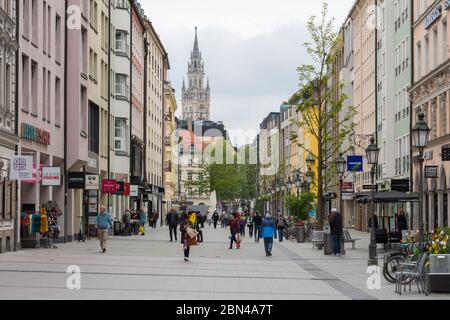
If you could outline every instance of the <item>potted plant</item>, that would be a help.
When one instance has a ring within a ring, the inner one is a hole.
[[[438,228],[431,236],[430,243],[428,249],[429,255],[428,272],[430,291],[438,293],[450,293],[450,241],[449,243],[450,235],[450,229],[447,227],[443,228]]]

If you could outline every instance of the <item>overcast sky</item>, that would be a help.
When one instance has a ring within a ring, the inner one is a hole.
[[[187,72],[187,63],[193,46],[195,25],[199,28],[199,43],[205,63],[205,70],[211,84],[211,118],[215,121],[223,121],[231,136],[237,136],[235,130],[254,130],[250,139],[254,138],[261,122],[269,112],[278,111],[281,103],[289,98],[298,88],[296,68],[307,60],[303,44],[308,38],[305,24],[310,15],[319,15],[321,10],[321,1],[312,0],[140,0],[146,14],[152,22],[168,52],[171,66],[169,77],[177,93],[179,112],[181,112],[181,99],[180,95],[183,78]],[[330,14],[336,18],[336,29],[343,23],[352,5],[355,0],[328,0]],[[241,138],[239,144],[246,143]]]

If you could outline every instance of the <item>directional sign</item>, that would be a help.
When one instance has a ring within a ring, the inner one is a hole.
[[[363,156],[359,156],[358,155],[354,156],[347,156],[347,171],[352,172],[362,172],[363,170]]]

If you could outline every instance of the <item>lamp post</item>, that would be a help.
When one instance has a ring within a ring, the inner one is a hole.
[[[288,191],[288,199],[287,214],[289,218],[290,216],[290,212],[289,207],[291,204],[290,200],[290,196],[292,185],[293,184],[291,178],[292,177],[288,177],[287,183],[286,183]]]
[[[280,206],[279,205],[279,194],[281,190],[281,188],[279,184],[277,182],[276,187],[276,206],[275,211],[278,219],[279,214],[278,214]]]
[[[341,152],[338,158],[335,163],[337,172],[339,176],[340,190],[339,210],[342,216],[343,214],[343,185],[344,175],[346,172],[347,162],[343,156]]]
[[[369,257],[368,264],[369,266],[374,265],[378,265],[378,261],[376,257],[376,233],[374,220],[375,216],[374,194],[375,174],[376,165],[378,164],[378,158],[380,149],[378,147],[375,143],[375,139],[373,135],[370,141],[370,145],[365,149],[368,163],[371,167],[371,223],[369,251]]]
[[[423,168],[424,158],[423,156],[424,150],[428,144],[430,129],[425,121],[424,122],[425,115],[423,112],[419,112],[417,116],[418,119],[415,126],[411,131],[413,140],[413,146],[419,150],[419,189],[420,187],[419,194],[420,194],[419,199],[419,246],[420,252],[423,252],[422,244],[423,242],[423,233],[424,229],[423,222],[423,200],[422,196],[423,188]]]

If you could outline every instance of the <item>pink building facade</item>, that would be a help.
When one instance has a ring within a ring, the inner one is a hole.
[[[413,84],[409,91],[412,104],[412,113],[413,125],[416,123],[418,112],[423,112],[427,123],[431,130],[428,146],[425,150],[424,157],[425,157],[424,166],[437,168],[438,174],[436,178],[428,178],[423,175],[422,206],[424,230],[431,231],[440,226],[448,226],[450,218],[450,163],[445,155],[450,149],[450,65],[449,34],[450,1],[414,0],[413,35],[414,70]],[[414,191],[420,191],[419,183],[420,179],[419,170],[419,164],[415,161],[413,168]],[[418,217],[419,208],[417,204],[414,210],[414,228],[418,228],[419,216]],[[413,159],[419,155],[413,150]]]
[[[65,170],[64,161],[64,146],[65,140],[64,115],[65,53],[65,1],[53,0],[34,0],[21,2],[19,15],[20,19],[20,26],[18,69],[18,84],[20,88],[18,98],[18,130],[20,139],[19,150],[20,154],[33,156],[35,171],[34,180],[26,182],[22,181],[19,193],[20,212],[32,213],[39,210],[41,206],[52,200],[63,210],[65,190],[63,175]],[[59,172],[59,183],[53,186],[45,186],[42,180],[42,169],[49,166],[57,177]],[[24,247],[31,240],[30,235],[21,234],[21,242]],[[65,217],[61,217],[59,222],[63,235]]]

